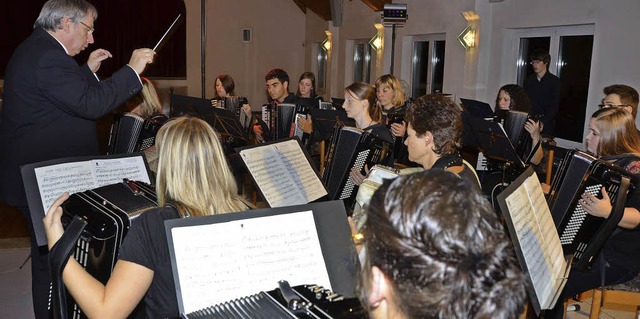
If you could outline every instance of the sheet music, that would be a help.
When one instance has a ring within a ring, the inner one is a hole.
[[[302,284],[317,283],[325,287],[331,287],[318,236],[312,211],[300,212],[204,225],[172,228],[172,234],[181,294],[185,312],[187,313],[226,301],[252,294],[258,291],[273,290],[278,280],[287,280],[293,286]]]
[[[65,192],[73,193],[80,192],[99,187],[120,182],[125,178],[150,183],[150,179],[147,172],[142,156],[135,156],[133,157],[128,157],[64,163],[48,166],[40,167],[34,169],[40,195],[45,214],[55,199]]]
[[[308,161],[297,140],[288,140],[282,142],[251,148],[240,151],[240,155],[264,196],[271,207],[277,207],[306,204],[323,196],[327,195],[325,188]]]
[[[527,178],[524,183],[505,199],[510,214],[533,285],[537,297],[542,308],[547,310],[555,302],[554,298],[563,286],[563,279],[567,266],[558,235],[538,179],[535,175]]]

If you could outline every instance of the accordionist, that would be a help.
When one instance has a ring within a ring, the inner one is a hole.
[[[640,219],[640,187],[632,184],[628,194],[623,216],[617,227],[605,243],[591,269],[584,271],[572,270],[562,295],[565,299],[587,290],[607,285],[622,283],[636,278],[640,270]],[[637,130],[633,119],[628,112],[620,108],[608,108],[599,110],[593,114],[586,139],[587,150],[601,159],[620,167],[635,177],[640,178],[640,135]],[[585,192],[577,203],[590,215],[607,218],[612,207],[608,193],[603,188],[594,195]],[[555,308],[544,318],[561,318],[563,310],[563,298],[560,298]]]

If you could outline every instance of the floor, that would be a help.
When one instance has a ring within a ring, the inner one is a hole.
[[[0,318],[19,318],[29,319],[34,318],[31,303],[30,270],[30,264],[27,260],[29,253],[29,243],[25,224],[18,212],[0,204]],[[604,307],[600,317],[604,319],[634,319],[634,308],[617,307]],[[588,295],[582,302],[573,302],[581,307],[580,311],[567,312],[567,319],[585,319],[589,317],[591,299]],[[264,206],[259,201],[257,206]]]
[[[22,318],[26,319],[35,318],[32,310],[31,291],[31,264],[27,259],[30,252],[30,247],[27,229],[24,221],[19,212],[9,207],[0,204],[0,318]]]

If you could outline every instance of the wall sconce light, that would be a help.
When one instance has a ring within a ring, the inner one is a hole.
[[[381,23],[379,23],[373,24],[377,31],[375,35],[370,39],[369,44],[373,49],[377,51],[383,48],[384,40],[384,27]]]
[[[332,44],[332,34],[330,31],[326,30],[325,29],[325,33],[327,37],[321,44],[321,47],[327,52],[329,52],[331,50]]]
[[[467,26],[457,38],[464,48],[468,50],[476,46],[477,28],[479,17],[474,11],[466,11],[461,13],[467,22]]]
[[[475,40],[476,32],[472,27],[471,25],[468,25],[461,34],[457,38],[464,48],[468,50],[473,47],[475,47]]]

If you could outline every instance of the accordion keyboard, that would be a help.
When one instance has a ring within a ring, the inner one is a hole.
[[[358,154],[354,163],[353,168],[357,169],[357,170],[361,172],[366,162],[367,157],[371,151],[366,149]],[[351,197],[353,193],[353,191],[356,186],[352,178],[349,177],[340,195],[339,199],[343,199]]]
[[[561,244],[572,244],[578,232],[581,228],[583,223],[586,219],[587,213],[584,209],[580,203],[578,203],[574,212],[562,233],[560,239]],[[599,193],[602,186],[600,183],[595,185],[587,186],[584,193],[588,193],[594,196],[598,196]]]

